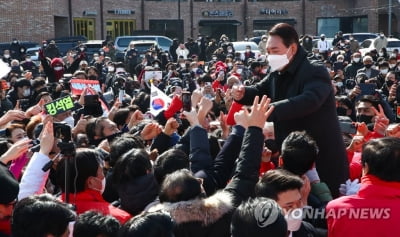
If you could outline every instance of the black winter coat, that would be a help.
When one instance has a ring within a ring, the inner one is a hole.
[[[339,194],[338,189],[340,184],[345,182],[348,178],[348,172],[349,168],[344,143],[340,131],[332,85],[325,67],[318,65],[311,64],[307,59],[307,54],[302,47],[298,47],[298,51],[293,60],[284,71],[280,72],[276,71],[269,74],[261,81],[255,85],[250,87],[246,87],[244,98],[238,102],[242,104],[250,105],[256,95],[267,95],[272,101],[275,108],[268,120],[274,122],[275,135],[278,144],[281,144],[290,132],[304,130],[315,139],[319,148],[319,153],[316,162],[316,167],[322,182],[327,183],[333,195],[337,197]]]

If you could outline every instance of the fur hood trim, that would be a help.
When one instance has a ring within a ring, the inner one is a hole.
[[[183,201],[175,203],[164,203],[153,207],[149,210],[150,212],[160,210],[160,209],[169,212],[171,216],[174,220],[177,225],[190,222],[201,222],[203,226],[207,226],[212,224],[216,222],[226,214],[234,209],[233,202],[233,197],[231,193],[224,191],[220,191],[209,197],[204,199],[196,199],[187,201]]]

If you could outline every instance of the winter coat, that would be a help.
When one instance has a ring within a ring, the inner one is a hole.
[[[253,100],[256,95],[267,95],[272,101],[275,108],[268,120],[274,122],[276,141],[280,145],[290,132],[305,130],[310,136],[314,138],[319,148],[318,158],[316,160],[316,167],[322,181],[328,184],[333,196],[337,196],[339,185],[347,180],[348,176],[348,164],[344,145],[339,126],[336,110],[336,104],[330,79],[327,71],[324,66],[311,64],[307,59],[307,54],[302,47],[298,47],[298,51],[291,62],[284,71],[280,72],[276,71],[271,73],[260,82],[253,86],[245,87],[245,95],[239,103],[248,105],[252,104]]]
[[[114,217],[122,224],[129,220],[132,216],[130,214],[123,210],[113,206],[109,203],[105,201],[102,197],[100,192],[95,190],[88,189],[81,192],[75,194],[71,193],[69,199],[70,203],[75,205],[77,214],[80,214],[90,210],[95,210],[105,215],[110,215]],[[62,199],[65,200],[65,195],[63,192]]]
[[[328,226],[328,231],[329,237],[340,237],[344,236],[348,237],[369,236],[397,236],[400,232],[399,219],[400,221],[400,182],[390,182],[384,181],[372,175],[367,175],[361,178],[361,187],[357,194],[349,196],[345,196],[334,200],[328,203],[326,210]]]
[[[222,190],[207,198],[198,198],[186,201],[182,201],[174,203],[163,203],[154,207],[150,211],[164,210],[169,212],[176,224],[174,232],[176,237],[230,237],[230,227],[231,217],[236,207],[244,200],[254,195],[254,189],[258,179],[258,171],[260,167],[261,155],[264,137],[260,128],[256,127],[249,127],[245,134],[236,168],[231,182]]]

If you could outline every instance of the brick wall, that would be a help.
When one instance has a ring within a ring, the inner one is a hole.
[[[219,2],[193,2],[193,26],[190,21],[191,17],[190,1],[181,0],[181,17],[184,21],[184,32],[185,38],[191,35],[196,36],[199,31],[198,21],[203,20],[237,20],[243,23],[237,29],[238,40],[242,38],[246,30],[248,35],[252,34],[254,20],[264,20],[295,19],[297,23],[295,26],[299,33],[315,34],[317,30],[316,21],[317,17],[329,17],[363,15],[368,15],[368,31],[373,32],[379,31],[379,14],[388,9],[373,9],[379,4],[383,4],[382,0],[338,0],[334,1],[324,0],[313,0],[252,2],[233,2],[229,3]],[[26,0],[18,0],[16,1],[3,1],[1,5],[0,26],[2,30],[0,37],[0,42],[9,41],[14,37],[20,40],[27,40],[39,42],[44,39],[55,37],[54,17],[68,17],[68,0],[38,0],[34,2]],[[103,0],[104,10],[104,20],[113,19],[136,19],[136,30],[148,30],[150,19],[178,19],[178,1],[145,1],[145,11],[141,12],[141,0]],[[100,0],[72,0],[72,17],[83,17],[83,11],[95,11],[99,14],[89,17],[95,19],[96,38],[101,40],[100,4]],[[230,10],[234,13],[232,17],[203,17],[202,12],[207,10]],[[287,15],[262,15],[259,10],[264,8],[277,9],[287,9]],[[117,15],[106,12],[112,9],[131,9],[136,11],[134,15]],[[398,1],[393,1],[394,6],[393,13],[399,16],[400,12]],[[142,29],[142,13],[144,18],[144,29]],[[304,1],[305,10],[303,14],[303,1]],[[65,26],[62,32],[70,26]]]

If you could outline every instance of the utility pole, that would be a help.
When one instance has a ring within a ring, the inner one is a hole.
[[[388,35],[386,36],[390,36],[391,35],[392,23],[392,0],[389,0],[388,15]]]

